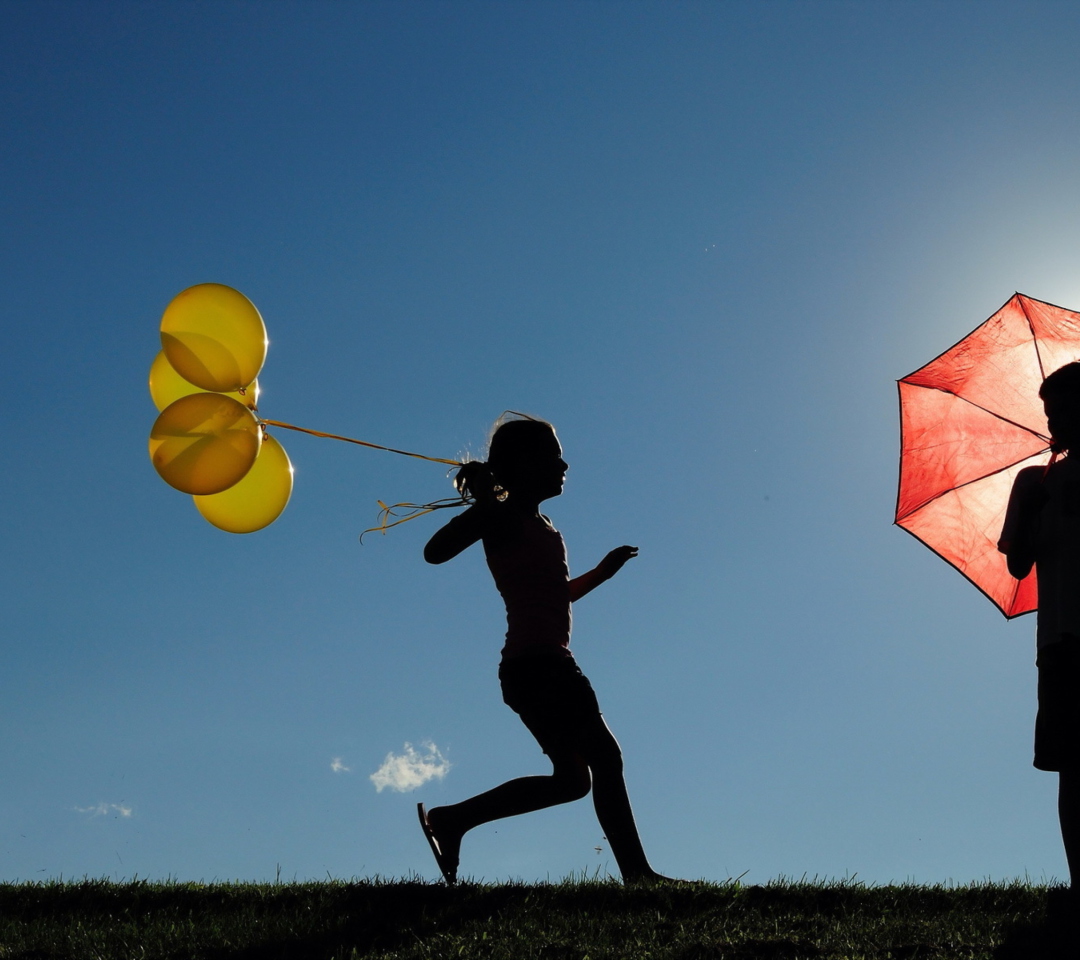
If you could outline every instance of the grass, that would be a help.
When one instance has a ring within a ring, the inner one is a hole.
[[[548,884],[462,884],[454,888],[426,882],[374,880],[260,884],[85,880],[0,884],[0,960],[139,958],[272,958],[310,960],[484,958],[488,960],[695,960],[910,958],[1029,960],[1054,954],[1044,924],[1049,888],[1020,882],[958,886],[868,886],[855,882],[773,882],[763,886],[703,883],[681,887],[625,887],[613,881],[573,880]]]

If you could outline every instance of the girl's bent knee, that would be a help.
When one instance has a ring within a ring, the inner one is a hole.
[[[582,799],[587,796],[591,789],[591,779],[586,779],[566,783],[563,787],[564,802],[572,802]]]
[[[574,771],[573,775],[565,780],[565,788],[570,799],[575,800],[580,799],[588,795],[592,786],[592,778],[587,766]]]
[[[570,802],[581,799],[589,793],[592,785],[592,778],[588,767],[583,761],[565,765],[557,765],[553,775],[560,797],[564,798],[564,802]]]

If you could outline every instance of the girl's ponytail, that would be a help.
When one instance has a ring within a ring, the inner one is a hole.
[[[488,462],[476,460],[464,463],[458,470],[454,478],[454,486],[462,500],[475,502],[481,504],[491,504],[506,496],[496,482]]]

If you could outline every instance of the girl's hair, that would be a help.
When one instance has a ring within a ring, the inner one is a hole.
[[[1057,369],[1045,378],[1039,390],[1039,397],[1045,401],[1071,403],[1080,406],[1080,362],[1072,362]]]
[[[457,472],[454,479],[455,488],[463,499],[483,503],[490,503],[503,500],[507,497],[506,483],[520,455],[535,448],[538,438],[554,435],[554,426],[547,421],[513,411],[507,411],[495,423],[488,444],[487,461],[474,460],[466,462]]]

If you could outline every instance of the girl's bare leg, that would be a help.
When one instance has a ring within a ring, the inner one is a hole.
[[[666,879],[651,867],[642,846],[625,784],[621,747],[601,717],[597,726],[583,737],[579,753],[553,756],[553,775],[518,778],[457,804],[433,808],[426,817],[443,853],[457,862],[462,835],[480,824],[580,799],[592,788],[594,806],[598,820],[625,881]]]
[[[644,851],[635,822],[624,778],[621,748],[603,719],[589,739],[585,754],[592,777],[593,801],[598,820],[610,846],[624,880],[629,882],[654,879],[665,879],[652,868]]]
[[[1080,771],[1062,771],[1059,775],[1059,786],[1058,807],[1061,832],[1070,873],[1073,894],[1080,892],[1080,819]]]
[[[459,852],[461,839],[466,832],[484,823],[580,799],[588,793],[590,788],[590,777],[588,768],[582,759],[572,756],[553,759],[553,773],[548,776],[533,776],[514,779],[457,804],[437,807],[428,812],[428,821],[444,854],[456,860]]]

